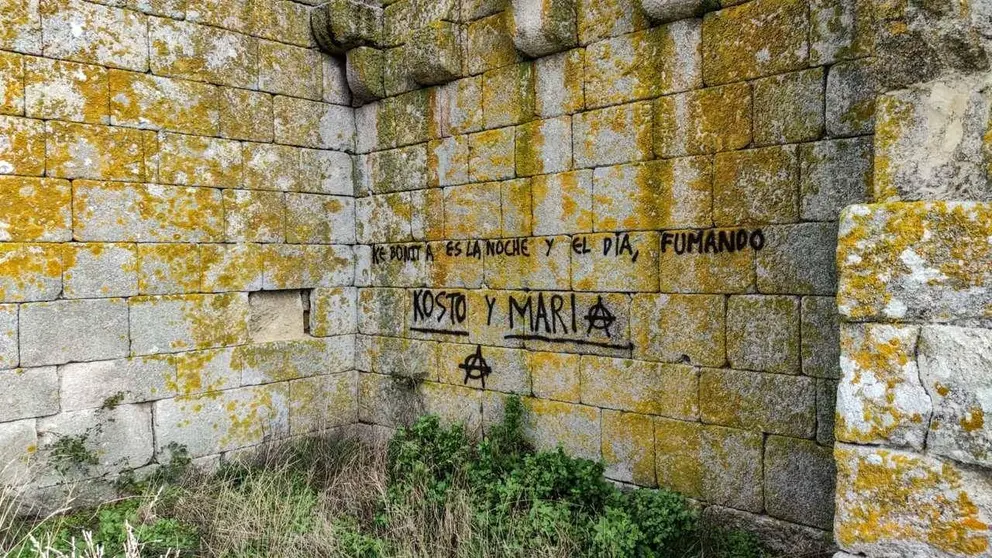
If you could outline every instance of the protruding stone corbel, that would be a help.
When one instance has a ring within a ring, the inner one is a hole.
[[[718,0],[640,0],[642,10],[647,14],[649,18],[658,23],[662,23],[699,16],[708,11],[716,10],[720,7]]]
[[[349,87],[356,100],[363,102],[371,102],[385,97],[384,77],[385,65],[385,57],[383,51],[370,47],[356,47],[346,53],[346,74]]]
[[[577,21],[575,0],[512,0],[512,30],[514,44],[518,50],[531,57],[537,58],[568,50],[577,45]]]
[[[319,47],[329,54],[340,55],[360,46],[377,46],[381,41],[383,22],[383,9],[355,0],[332,0],[312,11],[311,26],[313,35]]]
[[[462,76],[462,51],[460,39],[460,27],[454,23],[443,21],[435,21],[430,24],[414,32],[407,46],[411,67],[411,74],[416,82],[422,85],[436,85],[453,81]]]

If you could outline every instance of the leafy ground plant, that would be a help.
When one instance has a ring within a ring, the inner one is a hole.
[[[662,490],[621,490],[604,478],[602,464],[566,456],[563,451],[534,452],[521,435],[522,405],[516,398],[507,402],[504,421],[489,430],[486,439],[476,442],[461,426],[445,427],[436,416],[425,416],[407,428],[399,429],[386,446],[343,442],[328,438],[311,438],[269,447],[251,458],[228,462],[212,475],[197,475],[181,471],[191,462],[181,447],[170,448],[174,458],[159,474],[144,480],[127,479],[121,486],[139,494],[99,508],[56,517],[34,524],[0,525],[0,552],[13,557],[82,556],[197,556],[225,558],[285,557],[418,558],[561,557],[656,558],[701,557],[698,508],[680,495]],[[754,536],[730,532],[707,550],[705,558],[766,558]]]

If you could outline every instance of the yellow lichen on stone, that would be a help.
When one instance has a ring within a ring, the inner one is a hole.
[[[11,177],[0,177],[0,241],[28,242],[37,241],[67,241],[71,239],[70,226],[71,189],[69,182],[64,180]]]
[[[39,300],[54,300],[62,289],[62,266],[60,245],[54,244],[38,244],[0,243],[0,302],[21,302]]]

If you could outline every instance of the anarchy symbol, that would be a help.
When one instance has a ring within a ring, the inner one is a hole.
[[[483,389],[485,389],[486,378],[490,375],[492,371],[482,354],[481,345],[477,345],[477,349],[474,353],[467,356],[464,362],[457,367],[465,371],[465,378],[463,383],[467,384],[470,379],[477,380],[481,380]]]
[[[604,304],[601,296],[599,296],[596,304],[591,307],[584,318],[588,323],[587,335],[591,333],[594,329],[599,330],[603,330],[608,338],[611,338],[610,328],[617,319]]]

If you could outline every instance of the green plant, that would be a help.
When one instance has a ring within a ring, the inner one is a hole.
[[[87,447],[90,431],[83,434],[60,436],[49,447],[51,461],[55,470],[64,476],[72,471],[86,472],[92,466],[99,465],[99,459],[96,453]]]
[[[706,556],[714,558],[769,558],[769,554],[764,549],[760,541],[754,534],[744,531],[720,529],[709,534],[706,538]]]
[[[117,408],[124,400],[126,396],[125,392],[119,390],[118,392],[104,400],[100,408],[102,410],[112,410]]]

